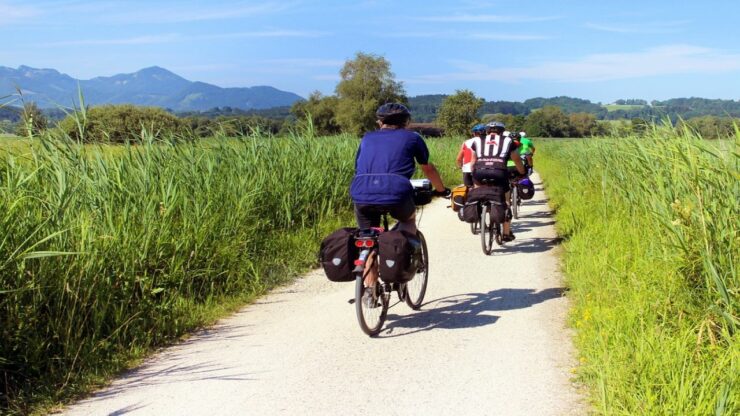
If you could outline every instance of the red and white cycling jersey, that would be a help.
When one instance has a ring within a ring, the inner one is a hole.
[[[472,143],[477,139],[477,137],[473,137],[465,141],[462,145],[463,157],[462,172],[468,173],[472,172],[472,162],[471,164],[473,152],[471,148]]]

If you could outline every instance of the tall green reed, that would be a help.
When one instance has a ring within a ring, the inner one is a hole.
[[[738,218],[740,190],[738,179],[740,134],[731,142],[707,142],[688,131],[678,134],[671,128],[656,126],[639,138],[539,142],[535,166],[542,173],[557,214],[559,232],[566,237],[564,267],[574,303],[572,315],[581,357],[580,376],[593,387],[595,407],[602,414],[731,414],[739,411],[740,344],[737,331],[740,300]]]

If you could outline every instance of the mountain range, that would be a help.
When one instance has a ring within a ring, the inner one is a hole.
[[[203,111],[218,107],[230,107],[244,109],[261,109],[292,105],[295,101],[303,99],[299,95],[267,86],[259,86],[240,88],[223,88],[207,83],[190,81],[166,69],[156,66],[145,68],[133,73],[79,80],[53,69],[41,69],[21,66],[16,69],[0,66],[0,98],[17,94],[17,88],[22,91],[24,102],[34,101],[41,108],[71,107],[73,102],[78,105],[78,87],[82,90],[86,105],[113,104],[128,104],[163,107],[176,111]]]

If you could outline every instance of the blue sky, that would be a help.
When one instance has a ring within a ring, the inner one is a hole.
[[[740,2],[732,1],[509,1],[388,1],[384,0],[348,1],[226,1],[222,0],[200,1],[0,1],[0,65],[54,68],[80,79],[134,71],[157,64],[190,79],[226,86],[269,85],[305,96],[315,90],[333,94],[341,64],[359,51],[381,55],[390,61],[397,78],[402,81],[409,95],[447,93],[466,88],[489,100],[520,100],[540,96],[568,95],[607,103],[619,98],[663,99],[686,96],[740,99],[740,25],[736,24]]]

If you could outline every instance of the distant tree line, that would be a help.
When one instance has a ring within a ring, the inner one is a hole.
[[[156,138],[164,135],[190,137],[253,135],[282,135],[294,132],[311,135],[330,135],[344,132],[357,136],[376,127],[374,112],[380,104],[393,101],[408,104],[412,113],[412,121],[423,123],[424,131],[460,135],[467,135],[474,124],[495,120],[504,122],[511,131],[525,131],[532,137],[579,137],[640,134],[653,123],[669,121],[680,131],[697,131],[705,137],[724,137],[734,134],[734,123],[740,115],[740,101],[685,98],[648,102],[638,99],[620,99],[608,108],[598,103],[572,97],[532,98],[522,102],[504,101],[486,101],[469,90],[458,90],[454,95],[425,95],[408,98],[401,82],[396,81],[389,62],[383,57],[371,54],[357,53],[354,58],[344,62],[333,96],[315,92],[291,106],[260,110],[246,110],[230,107],[219,107],[207,111],[174,113],[166,109],[125,105],[105,105],[72,112],[63,109],[41,110],[31,102],[21,107],[0,107],[0,132],[11,133],[21,136],[33,136],[54,127],[76,140],[87,142],[103,141],[117,143],[138,139],[144,134]]]

